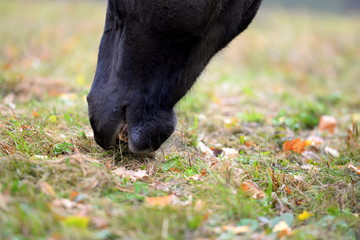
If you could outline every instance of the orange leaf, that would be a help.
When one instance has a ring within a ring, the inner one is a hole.
[[[246,141],[245,144],[247,147],[255,146],[255,143],[251,141]]]
[[[73,191],[72,191],[69,197],[70,200],[73,201],[74,201],[77,196],[79,196],[79,192]]]
[[[353,170],[358,174],[360,174],[360,167],[356,167],[352,164],[348,164],[347,168],[348,166],[348,168]]]
[[[37,113],[39,112],[33,111],[32,114],[34,118],[40,118],[40,115]]]
[[[175,195],[171,194],[166,196],[160,197],[150,197],[146,198],[146,204],[148,204],[150,206],[156,206],[163,207],[171,204],[174,196]]]
[[[265,193],[261,190],[260,190],[257,184],[250,180],[245,180],[241,185],[243,191],[251,194],[253,198],[258,199],[266,198],[264,197],[266,196]]]
[[[299,154],[303,153],[308,145],[309,145],[309,142],[305,141],[301,141],[301,139],[299,138],[297,138],[290,141],[285,141],[283,145],[283,151],[285,152],[292,151]]]
[[[292,194],[292,190],[286,185],[284,189],[287,194]]]

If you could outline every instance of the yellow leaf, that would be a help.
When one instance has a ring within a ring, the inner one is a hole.
[[[311,217],[312,215],[313,217],[313,214],[306,211],[305,211],[299,215],[298,216],[298,220],[303,221]]]
[[[63,221],[66,226],[71,227],[79,228],[84,229],[88,228],[89,222],[90,221],[88,217],[84,216],[71,216],[64,218]]]
[[[51,115],[48,119],[48,121],[52,123],[56,123],[57,121],[57,116],[55,115]]]

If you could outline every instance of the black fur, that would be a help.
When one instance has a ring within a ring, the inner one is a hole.
[[[121,128],[127,123],[130,150],[136,153],[150,152],[158,149],[161,145],[175,130],[176,122],[176,117],[173,109],[176,104],[187,92],[213,56],[239,34],[246,29],[254,17],[262,0],[109,0],[104,33],[100,45],[97,68],[91,91],[87,98],[89,106],[89,115],[96,142],[102,147],[107,149],[118,146],[117,136]]]

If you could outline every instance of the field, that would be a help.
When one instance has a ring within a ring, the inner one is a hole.
[[[331,14],[280,9],[263,9],[249,29],[213,60],[190,93],[177,107],[179,122],[176,132],[153,157],[131,155],[125,151],[104,151],[94,142],[87,116],[86,96],[90,87],[96,64],[98,46],[102,31],[106,6],[103,2],[0,1],[0,240],[47,239],[55,240],[70,239],[325,239],[360,239],[360,233],[360,47],[360,16]]]

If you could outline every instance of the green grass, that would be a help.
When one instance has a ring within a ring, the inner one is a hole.
[[[86,96],[95,70],[97,49],[102,30],[106,6],[102,3],[63,2],[1,1],[0,9],[0,239],[250,239],[277,239],[280,234],[273,229],[282,220],[290,226],[292,233],[283,238],[290,239],[358,239],[360,235],[360,175],[348,167],[349,163],[360,167],[360,144],[358,127],[360,120],[360,67],[360,17],[346,16],[263,9],[250,28],[214,59],[191,92],[177,107],[179,123],[176,133],[153,157],[136,156],[120,150],[116,152],[102,150],[94,141],[87,117]],[[296,153],[284,153],[282,149],[284,141],[298,137],[305,141],[310,134],[320,136],[325,143],[315,148],[310,146],[307,150],[311,153],[307,158]],[[337,120],[337,131],[333,134],[317,131],[320,116],[333,115]],[[262,199],[255,199],[241,187],[246,179],[255,182],[264,195]],[[133,171],[144,170],[148,176],[136,181],[130,176],[119,176],[112,171],[122,167]],[[173,202],[162,207],[147,204],[149,197],[167,197],[170,193],[176,196]],[[202,144],[224,154],[217,157],[203,153]],[[245,232],[238,235],[231,229],[235,226],[249,226]],[[305,221],[298,218],[305,211],[312,214]],[[329,154],[326,147],[338,150],[339,156]],[[227,148],[233,149],[234,153],[227,153]],[[306,164],[314,168],[303,169]]]

